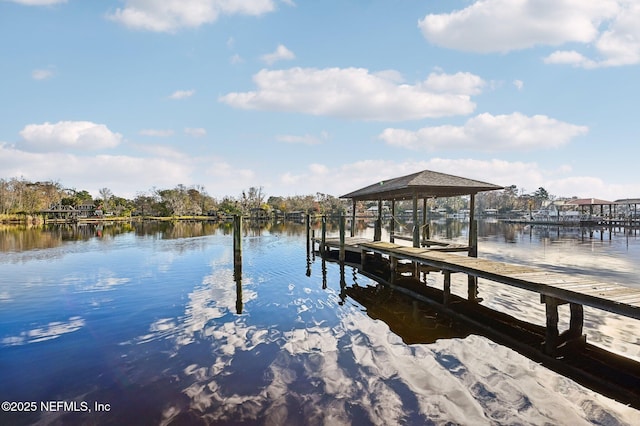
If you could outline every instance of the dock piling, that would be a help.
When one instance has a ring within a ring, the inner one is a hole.
[[[339,220],[339,235],[340,239],[339,248],[339,261],[344,263],[345,259],[345,216],[341,214]]]

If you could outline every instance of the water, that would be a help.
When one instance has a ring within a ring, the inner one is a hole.
[[[341,291],[339,265],[307,258],[304,226],[291,224],[244,230],[242,274],[234,273],[231,227],[198,223],[32,228],[0,228],[0,400],[15,402],[12,408],[30,412],[16,413],[0,412],[0,424],[357,424],[634,424],[639,412],[595,393],[486,338],[459,327],[425,307],[381,287],[347,267],[345,275],[346,289]],[[500,260],[535,264],[599,277],[633,286],[640,284],[636,263],[640,260],[640,237],[620,233],[585,236],[578,230],[561,230],[486,223],[480,225],[480,255]],[[585,309],[585,328],[590,342],[640,360],[639,322]],[[538,300],[525,292],[482,282],[479,289],[486,305],[543,325],[545,313]],[[432,224],[436,237],[464,241],[467,233],[465,223]],[[466,288],[454,279],[453,290],[465,294]]]

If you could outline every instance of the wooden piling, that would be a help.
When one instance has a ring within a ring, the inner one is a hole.
[[[443,305],[448,306],[450,302],[451,296],[451,272],[446,270],[443,271],[444,275],[443,296]]]
[[[242,263],[242,217],[239,215],[234,215],[234,228],[233,232],[234,238],[234,243],[233,247],[234,253],[234,267],[241,269]]]
[[[340,240],[339,249],[339,261],[344,263],[345,259],[345,216],[341,214],[339,220],[339,236]]]
[[[413,247],[420,247],[420,225],[417,212],[418,206],[418,201],[417,194],[414,194],[413,199]]]
[[[307,255],[308,259],[310,257],[311,247],[311,242],[312,242],[310,234],[310,215],[307,213],[305,217],[306,229],[306,247]]]
[[[321,221],[321,235],[320,252],[322,257],[324,257],[325,252],[326,248],[326,215],[323,215]]]
[[[234,279],[236,283],[236,310],[237,314],[242,314],[243,307],[242,290],[242,218],[239,214],[234,216],[233,231],[233,240],[234,262]]]
[[[395,206],[397,201],[393,200],[391,202],[391,214],[390,235],[390,243],[394,243],[395,228],[396,216],[395,217],[396,211]]]
[[[380,198],[378,201],[378,215],[375,223],[374,234],[374,241],[381,241],[382,227],[382,201]]]

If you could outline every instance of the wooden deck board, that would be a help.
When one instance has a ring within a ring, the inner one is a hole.
[[[428,250],[423,252],[393,248],[389,248],[388,255],[405,256],[410,260],[430,266],[454,272],[460,272],[497,282],[522,288],[545,295],[576,303],[594,307],[634,318],[640,319],[640,307],[633,298],[634,294],[640,295],[640,291],[612,283],[599,282],[590,278],[581,277],[553,272],[547,272],[539,268],[500,262],[481,258],[467,257],[457,254]]]
[[[415,248],[382,241],[374,242],[368,239],[348,237],[344,241],[350,251],[371,251],[398,259],[452,272],[458,272],[531,291],[570,302],[593,307],[640,320],[640,290],[608,282],[600,282],[595,279],[548,271],[538,267],[508,263],[463,255],[446,251],[446,246],[426,247]],[[339,247],[339,238],[325,239],[325,244],[332,247]]]

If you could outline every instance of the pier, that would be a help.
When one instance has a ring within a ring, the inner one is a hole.
[[[597,280],[549,271],[531,266],[500,262],[481,258],[471,258],[458,251],[450,251],[445,243],[429,248],[417,248],[362,238],[344,237],[344,261],[339,260],[341,248],[340,238],[325,238],[324,248],[318,247],[318,253],[324,252],[321,259],[340,263],[342,271],[347,264],[358,273],[421,302],[452,318],[554,370],[614,399],[640,408],[640,363],[588,343],[584,330],[584,307],[594,308],[636,320],[640,320],[640,290]],[[508,313],[495,311],[481,304],[482,282],[470,280],[466,297],[453,294],[451,288],[452,274],[460,274],[529,291],[545,305],[544,327],[517,319],[516,311]],[[558,308],[563,305],[569,305],[569,328],[561,331],[558,326],[560,317]],[[442,284],[428,285],[426,276],[433,273],[443,274]],[[321,239],[315,239],[314,244],[321,244]]]
[[[395,235],[392,224],[389,242],[380,240],[381,219],[377,220],[373,240],[353,236],[353,218],[351,236],[346,235],[345,216],[340,217],[339,236],[327,236],[324,217],[320,238],[311,237],[312,251],[316,253],[315,244],[323,260],[339,262],[344,272],[344,265],[350,265],[357,272],[427,304],[448,315],[474,327],[494,339],[592,388],[635,407],[640,408],[640,362],[604,350],[588,343],[584,331],[584,307],[593,308],[640,321],[640,290],[591,278],[580,277],[567,273],[554,272],[537,267],[496,261],[478,256],[477,235],[477,224],[473,216],[473,203],[475,191],[496,189],[494,185],[458,180],[457,188],[453,183],[459,178],[424,172],[379,183],[343,196],[354,200],[361,199],[414,199],[414,229],[411,236]],[[464,245],[434,240],[425,232],[426,222],[420,223],[416,210],[418,197],[466,193],[470,195],[471,210],[469,243]],[[544,304],[544,327],[516,319],[517,312],[498,312],[482,305],[480,279],[510,287],[529,291]],[[466,275],[467,289],[466,298],[451,292],[453,274]],[[569,317],[567,330],[559,330],[559,306],[568,305]],[[443,277],[439,286],[428,285],[426,275],[439,272]],[[434,178],[437,183],[434,188],[429,179]],[[417,177],[419,184],[411,188]],[[399,245],[395,240],[407,241]]]

